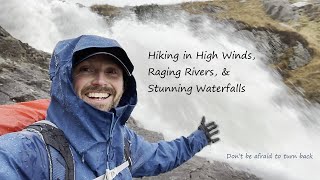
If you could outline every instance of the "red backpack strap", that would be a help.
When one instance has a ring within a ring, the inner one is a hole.
[[[1,105],[0,108],[0,135],[6,134],[7,133],[19,131],[23,129],[29,125],[35,122],[45,119],[47,111],[50,101],[49,99],[39,99],[41,100],[37,100],[19,103],[6,105]]]

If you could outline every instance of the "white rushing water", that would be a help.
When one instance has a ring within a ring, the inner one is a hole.
[[[139,101],[133,115],[145,128],[163,133],[168,140],[173,139],[181,135],[188,135],[198,127],[202,115],[206,115],[208,120],[214,120],[220,125],[220,132],[221,142],[206,148],[199,154],[209,159],[229,162],[234,168],[245,169],[265,179],[279,180],[290,179],[317,179],[317,169],[320,165],[320,160],[318,156],[320,150],[319,139],[319,106],[306,104],[300,98],[290,94],[288,89],[277,75],[263,63],[264,55],[255,48],[255,44],[246,38],[236,34],[234,29],[229,25],[216,23],[212,25],[208,21],[198,24],[198,30],[194,30],[185,24],[187,17],[183,18],[170,26],[155,22],[140,22],[133,16],[117,21],[110,28],[102,18],[91,12],[86,8],[79,8],[74,2],[78,2],[88,5],[87,1],[29,0],[0,0],[0,25],[15,37],[38,49],[51,53],[57,41],[83,34],[95,34],[117,39],[124,48],[135,65],[135,76],[137,80]],[[177,78],[170,76],[163,78],[156,76],[148,76],[148,71],[150,67],[160,69],[182,70],[186,68],[205,69],[213,69],[218,75],[214,77],[184,76]],[[234,51],[241,53],[251,52],[256,60],[232,60],[214,59],[209,62],[198,59],[183,59],[182,55],[186,52],[194,57],[196,53],[204,51],[220,53]],[[241,84],[246,86],[244,93],[196,93],[196,85],[227,85],[228,83],[232,85]],[[172,92],[164,93],[148,92],[150,84],[162,86],[193,87],[192,92]],[[181,55],[176,63],[172,59],[162,60],[154,60],[148,59],[148,54],[157,51]],[[228,159],[227,154],[272,154],[273,159]],[[115,5],[135,5],[125,1],[117,4],[118,1],[90,1],[98,3],[108,2]],[[299,153],[314,155],[312,160],[299,159]],[[220,75],[224,67],[230,70],[230,75],[224,77]],[[297,155],[298,159],[283,159],[283,154],[292,155]],[[282,154],[281,159],[275,159],[275,154]],[[138,4],[143,4],[148,1],[134,1]],[[181,1],[171,1],[177,3]]]

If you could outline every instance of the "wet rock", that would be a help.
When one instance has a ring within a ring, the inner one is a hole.
[[[3,37],[1,38],[5,37],[9,37],[10,35],[7,31],[0,26],[0,37]]]
[[[11,101],[10,96],[9,96],[5,93],[4,92],[0,92],[0,103],[3,104],[7,102],[10,102]]]
[[[114,20],[117,20],[126,17],[134,15],[136,16],[137,20],[144,22],[151,21],[156,21],[157,23],[161,23],[170,25],[178,20],[190,17],[189,11],[193,12],[192,14],[206,13],[209,14],[220,12],[224,10],[223,8],[209,3],[207,4],[202,4],[198,6],[194,7],[192,3],[182,3],[184,4],[162,5],[155,4],[136,6],[116,7],[108,5],[98,5],[90,6],[91,10],[102,16],[106,19],[107,23],[112,24]],[[186,12],[189,16],[185,16]]]
[[[291,57],[307,58],[311,60],[312,49],[310,49],[308,43],[302,36],[295,32],[285,31],[280,31],[275,29],[259,27],[257,28],[249,25],[239,26],[241,27],[237,33],[238,33],[245,38],[247,38],[252,41],[256,42],[256,46],[259,51],[263,53],[268,57],[267,62],[274,64],[281,63],[279,62],[283,61],[285,57],[287,62]],[[295,55],[289,54],[288,50],[291,50],[295,52]],[[300,65],[301,63],[297,63]]]
[[[297,11],[295,10],[306,9],[306,8],[309,9],[312,5],[312,3],[304,1],[300,2],[297,2],[292,4],[293,10],[294,10]]]
[[[270,32],[271,31],[261,30],[253,30],[252,32],[254,36],[254,38],[253,40],[258,43],[256,43],[257,48],[260,52],[264,52],[267,57],[268,57],[267,62],[269,62],[273,64],[278,63],[281,61],[281,57],[284,50],[285,49],[289,46],[281,41],[281,37],[278,34]]]
[[[164,14],[165,8],[162,6],[155,4],[151,5],[149,5],[137,6],[131,9],[135,12],[139,20],[154,19],[155,19]]]
[[[176,19],[180,17],[180,13],[182,13],[182,10],[180,6],[178,5],[162,5],[152,4],[150,5],[145,5],[130,7],[130,11],[134,12],[138,20],[143,21],[154,21],[161,22],[167,24],[174,22]]]
[[[218,6],[213,3],[214,2],[207,1],[205,2],[198,3],[194,2],[190,2],[182,3],[181,6],[183,10],[187,12],[192,14],[205,15],[211,15],[216,14],[222,12],[226,10],[225,7]]]
[[[276,20],[282,21],[285,22],[292,20],[296,20],[297,19],[297,15],[294,11],[291,5],[288,0],[263,0],[264,7],[267,14],[271,16],[270,17]]]
[[[121,10],[122,9],[114,6],[108,5],[94,5],[90,7],[90,9],[98,14],[103,16],[109,21],[116,17],[120,16]]]
[[[212,5],[208,5],[203,7],[202,6],[202,11],[206,13],[216,13],[220,12],[224,10],[222,7]]]
[[[1,33],[0,40],[0,47],[1,57],[6,58],[6,59],[9,58],[13,60],[20,60],[25,58],[26,54],[26,49],[24,49],[20,42],[15,39],[1,27],[0,28],[0,35]]]
[[[289,60],[289,65],[288,65],[291,70],[298,69],[296,68],[301,67],[307,64],[311,61],[311,56],[307,49],[303,47],[303,45],[299,42],[297,42],[297,45],[293,47],[293,55]]]
[[[35,49],[29,46],[29,45],[18,40],[13,37],[0,26],[0,103],[2,104],[26,101],[43,98],[49,98],[49,91],[50,83],[48,75],[49,60],[50,56],[49,54]]]
[[[308,16],[310,21],[320,22],[320,2],[316,3],[318,4],[312,4],[312,6],[308,6],[310,7],[306,9],[305,7],[305,11],[307,15]]]
[[[310,21],[320,22],[320,4],[319,0],[317,3],[316,1],[312,2],[304,1],[300,1],[302,2],[297,2],[292,4],[293,10],[297,12],[299,14],[304,14],[308,17]]]
[[[11,97],[10,99],[14,102],[22,102],[36,100],[36,97],[31,94],[25,94],[21,96]]]
[[[76,5],[80,8],[85,8],[86,6],[80,3],[76,3]]]

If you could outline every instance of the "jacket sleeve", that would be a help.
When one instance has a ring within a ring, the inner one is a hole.
[[[207,140],[203,132],[198,130],[193,133],[187,137],[181,137],[172,141],[160,141],[156,143],[150,143],[146,141],[140,136],[131,130],[127,128],[127,135],[131,142],[130,148],[131,152],[132,163],[131,172],[133,177],[154,176],[171,170],[177,167],[188,160],[192,157],[204,147],[208,144]]]
[[[21,133],[11,133],[1,136],[0,137],[0,179],[20,180],[37,179],[48,179],[49,169],[47,165],[48,161],[45,157],[47,152],[41,152],[38,150],[45,147],[41,144],[41,140],[34,136],[30,138]]]

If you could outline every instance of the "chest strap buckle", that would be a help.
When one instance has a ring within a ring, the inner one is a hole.
[[[125,162],[111,170],[107,169],[106,168],[106,173],[94,179],[95,180],[111,180],[117,176],[121,171],[128,167],[129,167],[129,163],[130,162],[126,161]]]

